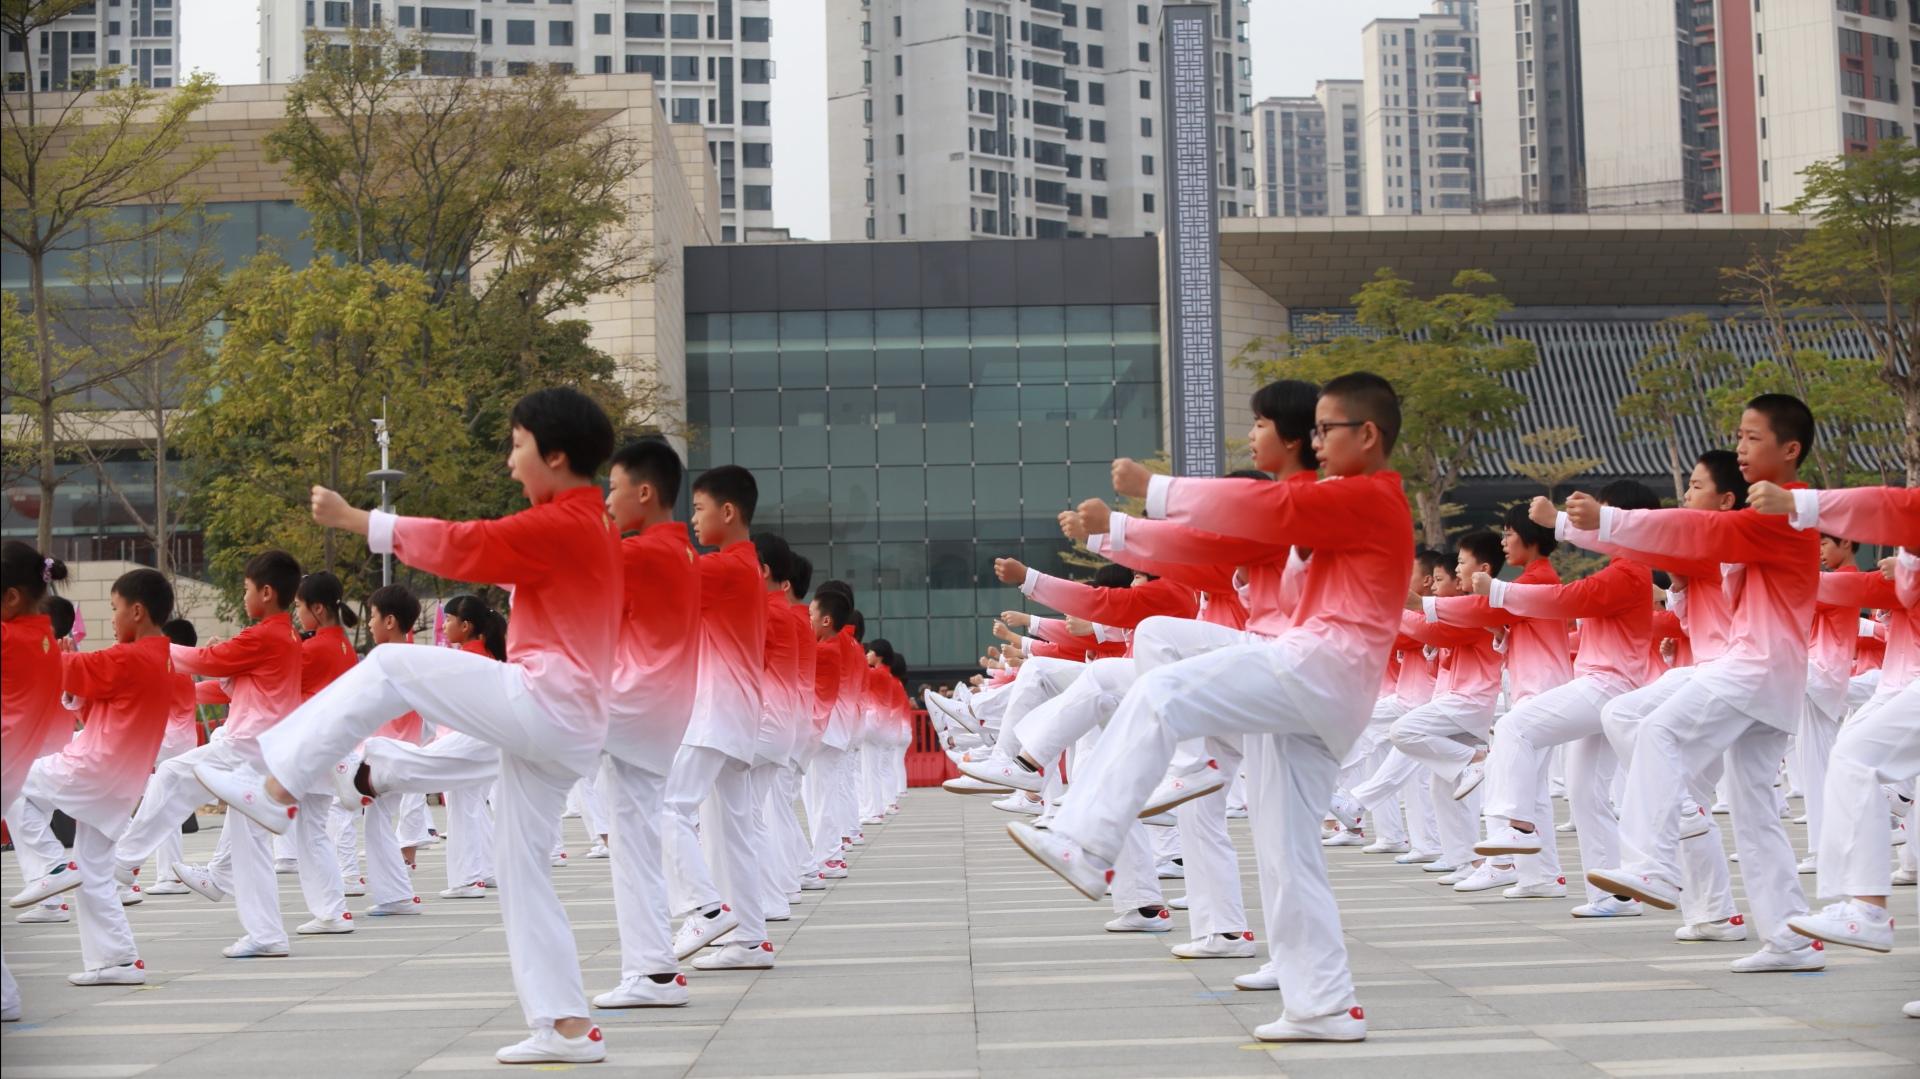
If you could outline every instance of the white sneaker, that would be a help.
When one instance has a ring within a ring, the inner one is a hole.
[[[1409,865],[1425,865],[1439,861],[1441,855],[1437,852],[1415,850],[1411,850],[1406,853],[1399,855],[1393,859],[1396,864]]]
[[[249,936],[244,936],[221,950],[225,957],[233,959],[242,959],[272,957],[285,957],[290,954],[287,944],[261,944]]]
[[[1478,868],[1469,864],[1452,869],[1438,878],[1435,883],[1444,886],[1452,886],[1469,879]]]
[[[172,869],[181,883],[190,890],[212,902],[222,902],[227,895],[213,880],[207,866],[176,861],[171,864]]]
[[[1236,989],[1244,991],[1277,991],[1279,987],[1277,973],[1269,968],[1264,967],[1253,972],[1236,976],[1232,981]]]
[[[1894,938],[1894,921],[1887,909],[1849,899],[1828,905],[1822,910],[1789,918],[1786,925],[1802,937],[1884,953],[1892,950]]]
[[[1331,848],[1364,846],[1369,842],[1362,832],[1342,829],[1329,837],[1322,839],[1321,843],[1323,847]]]
[[[734,930],[739,924],[738,916],[729,905],[723,904],[711,916],[698,912],[688,915],[676,932],[674,939],[674,952],[676,960],[684,961],[710,944],[718,941]]]
[[[1020,763],[997,754],[990,754],[985,761],[961,760],[955,764],[963,774],[985,784],[1037,794],[1044,788],[1044,772],[1030,770]],[[884,817],[864,819],[862,823],[883,823]]]
[[[1329,815],[1344,830],[1357,830],[1361,828],[1365,812],[1365,807],[1344,790],[1336,790],[1330,801]]]
[[[863,816],[860,820],[861,825],[881,825],[886,823],[884,815]],[[855,836],[856,844],[863,840],[864,836]]]
[[[1820,940],[1813,940],[1806,947],[1784,952],[1775,950],[1770,944],[1749,956],[1733,961],[1730,965],[1730,971],[1737,973],[1789,972],[1803,972],[1823,970],[1825,965],[1824,946]]]
[[[367,893],[366,881],[364,877],[344,878],[342,884],[343,896],[350,898],[364,897]]]
[[[602,843],[594,843],[585,855],[586,859],[595,860],[610,859],[610,852],[608,847]]]
[[[376,904],[368,908],[365,913],[370,917],[417,916],[424,913],[420,897],[416,895],[408,899]]]
[[[810,874],[802,878],[800,885],[801,891],[818,891],[827,889],[827,885],[820,875]]]
[[[1246,819],[1249,815],[1249,810],[1247,806],[1241,805],[1231,805],[1225,808],[1225,817],[1228,819]]]
[[[1623,900],[1616,896],[1608,895],[1597,901],[1578,905],[1570,913],[1575,918],[1599,918],[1636,917],[1642,914],[1641,904],[1634,900]]]
[[[1678,838],[1683,841],[1705,835],[1712,829],[1711,813],[1691,798],[1683,798],[1681,803]]]
[[[1902,868],[1894,870],[1891,876],[1891,883],[1895,886],[1914,886],[1920,879],[1920,873],[1913,869]]]
[[[857,833],[848,840],[848,846],[855,847],[863,846],[868,842],[863,833]]]
[[[1168,898],[1166,904],[1170,909],[1184,911],[1189,909],[1189,901],[1186,895]]]
[[[1903,1006],[1902,1011],[1903,1015],[1909,1018],[1915,1018],[1920,1019],[1920,1000],[1916,1000],[1907,1003]],[[17,1011],[13,1019],[17,1021],[18,1017]]]
[[[335,796],[341,806],[351,811],[371,805],[373,799],[358,790],[354,782],[364,757],[364,750],[356,749],[333,767],[330,777]]]
[[[1725,920],[1713,922],[1684,925],[1674,930],[1674,940],[1681,942],[1730,942],[1747,940],[1748,932],[1743,916],[1736,914]]]
[[[1184,879],[1185,875],[1183,864],[1168,860],[1157,864],[1155,870],[1157,878],[1162,880],[1179,879]]]
[[[144,961],[136,960],[126,964],[85,970],[68,976],[68,983],[75,986],[110,986],[143,985],[146,981]]]
[[[849,874],[848,867],[844,861],[833,860],[824,863],[820,876],[824,879],[845,879]]]
[[[1147,826],[1168,828],[1177,826],[1177,818],[1171,813],[1162,813],[1147,817],[1141,818],[1141,823]]]
[[[1556,833],[1573,833],[1577,831],[1577,826],[1571,819],[1555,826]]]
[[[951,793],[966,795],[984,794],[989,795],[1002,795],[1011,793],[1011,788],[1004,786],[985,783],[965,774],[942,782],[942,788]]]
[[[1486,772],[1485,761],[1468,763],[1460,773],[1452,796],[1455,801],[1464,800],[1481,785],[1485,778]]]
[[[72,916],[68,906],[64,904],[35,906],[15,918],[17,924],[60,924],[69,922]]]
[[[1171,774],[1164,777],[1139,812],[1139,816],[1146,817],[1169,811],[1185,803],[1208,795],[1224,788],[1230,779],[1220,769],[1216,761],[1209,759],[1203,768],[1184,774]]]
[[[485,888],[477,884],[470,884],[441,890],[438,894],[441,899],[456,899],[485,898],[488,893]]]
[[[1123,914],[1106,923],[1104,928],[1108,932],[1120,933],[1127,932],[1150,933],[1160,933],[1169,932],[1172,927],[1172,915],[1170,909],[1162,908],[1156,912],[1144,913],[1139,909],[1130,909]]]
[[[143,886],[145,895],[164,895],[187,894],[192,890],[178,880],[159,880],[148,886]]]
[[[1103,898],[1114,875],[1111,864],[1081,847],[1079,843],[1058,830],[1039,830],[1024,822],[1013,822],[1008,825],[1008,833],[1018,845],[1043,865],[1052,870],[1089,899],[1097,902]]]
[[[83,881],[76,862],[64,861],[53,864],[47,873],[30,882],[18,893],[9,899],[8,906],[17,909],[37,905],[48,899],[80,887]]]
[[[1453,865],[1440,856],[1436,857],[1421,865],[1422,871],[1427,873],[1450,874],[1458,871],[1460,867]]]
[[[576,1038],[565,1038],[551,1027],[542,1027],[519,1043],[499,1049],[496,1053],[496,1061],[505,1064],[589,1063],[604,1061],[606,1054],[603,1036],[599,1027],[595,1026],[584,1035]]]
[[[277,875],[295,875],[299,871],[297,859],[286,858],[275,860],[273,872]]]
[[[569,864],[568,855],[563,851],[553,853],[550,857],[550,866],[553,868],[566,868]]]
[[[203,762],[193,766],[193,776],[213,797],[246,816],[274,835],[283,835],[291,828],[298,806],[280,804],[267,795],[263,780],[250,772],[232,771]]]
[[[1170,950],[1175,957],[1186,959],[1234,958],[1253,958],[1257,953],[1254,935],[1250,932],[1244,931],[1240,933],[1217,933],[1174,946]]]
[[[1623,872],[1619,869],[1600,869],[1587,872],[1588,882],[1617,896],[1635,899],[1661,910],[1677,909],[1681,888],[1657,878]]]
[[[1542,848],[1542,842],[1537,832],[1523,832],[1508,824],[1491,830],[1489,836],[1473,845],[1475,853],[1488,856],[1499,855],[1524,855],[1538,854]]]
[[[1709,811],[1714,815],[1726,815],[1730,814],[1730,807],[1728,803],[1724,801],[1716,801]]]
[[[1818,873],[1817,855],[1810,855],[1797,864],[1796,871],[1799,875],[1812,875]]]
[[[756,944],[727,943],[714,952],[694,959],[691,966],[701,970],[770,969],[774,966],[774,948],[770,941],[763,941]]]
[[[1032,816],[1038,816],[1044,808],[1043,802],[1029,800],[1024,791],[1015,791],[1005,797],[997,799],[991,803],[994,808],[1006,812]]]
[[[10,1005],[0,1005],[0,1023],[12,1023],[21,1021],[23,1012],[18,1003]],[[1908,1007],[1920,1007],[1920,1005],[1911,1005]]]
[[[644,976],[623,982],[613,990],[595,996],[592,1001],[594,1007],[611,1009],[685,1006],[689,1002],[690,996],[686,977],[676,973],[671,980],[663,984]]]
[[[1517,868],[1512,865],[1497,866],[1491,861],[1486,861],[1476,868],[1472,874],[1465,879],[1455,883],[1453,887],[1455,891],[1465,893],[1477,892],[1516,885],[1518,881]]]
[[[351,913],[347,912],[337,918],[314,918],[298,926],[295,933],[302,935],[329,935],[348,934],[354,932]]]
[[[1411,852],[1410,844],[1404,841],[1395,842],[1377,838],[1374,842],[1362,848],[1362,853],[1375,854],[1403,854]]]
[[[1255,1028],[1255,1037],[1262,1041],[1285,1042],[1348,1042],[1365,1040],[1366,1028],[1363,1009],[1356,1006],[1345,1011],[1331,1015],[1297,1020],[1284,1017]]]
[[[1561,876],[1552,881],[1529,884],[1517,884],[1502,891],[1503,897],[1510,899],[1524,899],[1541,898],[1556,899],[1565,898],[1567,894],[1565,877]]]
[[[123,907],[137,905],[143,902],[145,897],[138,885],[132,886],[117,886],[119,901]]]

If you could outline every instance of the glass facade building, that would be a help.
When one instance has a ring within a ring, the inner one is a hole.
[[[982,650],[982,617],[1020,606],[1020,596],[993,578],[993,559],[1012,555],[1049,572],[1066,570],[1056,516],[1072,499],[1106,491],[1115,455],[1150,456],[1161,444],[1160,353],[1153,240],[851,245],[699,249],[688,251],[687,377],[692,472],[729,462],[753,469],[761,495],[754,526],[779,533],[814,562],[816,580],[841,578],[853,585],[871,637],[887,637],[920,670],[969,667]]]

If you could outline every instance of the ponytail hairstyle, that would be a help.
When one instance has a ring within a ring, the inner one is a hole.
[[[1276,431],[1282,439],[1299,442],[1301,464],[1308,470],[1316,470],[1320,464],[1313,443],[1316,405],[1321,389],[1313,383],[1296,380],[1280,380],[1263,386],[1254,392],[1250,401],[1251,412],[1273,423]]]
[[[889,641],[884,638],[877,638],[867,643],[867,650],[878,657],[882,665],[890,666],[895,656],[895,652]]]
[[[300,602],[326,610],[343,629],[351,629],[358,625],[359,617],[344,601],[344,586],[338,577],[329,571],[318,571],[303,578],[297,588],[295,595]]]
[[[472,624],[477,634],[487,650],[496,660],[504,662],[507,657],[505,619],[489,605],[473,594],[458,594],[446,602],[445,611],[447,615],[460,618]]]
[[[904,687],[909,673],[909,668],[903,656],[896,652],[886,660],[886,664],[895,679]]]
[[[69,570],[60,559],[43,557],[37,549],[23,541],[7,541],[0,556],[0,589],[18,592],[23,602],[23,611],[37,611],[50,590],[58,583],[67,579]]]
[[[71,636],[78,621],[77,609],[69,600],[57,595],[49,595],[42,602],[43,607],[49,618],[56,639],[63,639]]]

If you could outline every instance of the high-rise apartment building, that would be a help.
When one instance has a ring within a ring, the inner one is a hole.
[[[1483,187],[1481,210],[1487,213],[1571,213],[1585,210],[1585,146],[1582,124],[1579,0],[1481,0],[1478,6],[1480,133],[1478,158]]]
[[[1475,0],[1436,0],[1433,12],[1410,19],[1373,20],[1363,28],[1362,144],[1365,173],[1362,185],[1365,213],[1377,215],[1475,213],[1479,202],[1474,81],[1478,68]]]
[[[773,225],[771,0],[442,0],[429,4],[368,0],[260,0],[261,74],[265,82],[290,82],[305,70],[309,31],[319,31],[343,42],[348,28],[384,23],[403,35],[418,35],[421,75],[506,77],[541,63],[576,73],[647,73],[653,75],[665,114],[671,123],[704,125],[720,189],[720,235],[728,242]]]
[[[1163,157],[1159,2],[1032,0],[827,0],[828,113],[832,235],[836,239],[1115,236],[1145,235],[1160,229]],[[1247,0],[1221,0],[1213,25],[1217,181],[1222,217],[1255,213],[1250,51]]]
[[[171,87],[181,70],[177,67],[180,39],[176,0],[99,0],[81,4],[33,33],[29,42],[8,34],[0,64],[5,92],[26,91],[30,79],[39,91],[86,89],[96,85],[95,71],[109,67],[122,68],[120,79],[156,88]]]
[[[1913,134],[1920,121],[1920,80],[1914,79],[1915,43],[1920,40],[1920,4],[1899,0],[1612,0],[1582,8],[1581,39],[1590,206],[1595,210],[1752,213],[1777,211],[1803,193],[1800,171],[1815,161],[1869,149],[1882,139]]]
[[[1254,120],[1255,213],[1261,216],[1290,217],[1359,215],[1364,212],[1362,185],[1364,175],[1361,136],[1362,87],[1360,80],[1321,80],[1311,97],[1271,97],[1256,106]]]

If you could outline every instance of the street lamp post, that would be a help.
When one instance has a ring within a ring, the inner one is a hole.
[[[389,455],[390,437],[385,416],[373,420],[378,445],[380,449],[381,468],[367,474],[367,478],[380,483],[380,507],[383,512],[390,513],[389,483],[396,483],[405,477],[406,473],[389,467]],[[383,553],[382,558],[382,586],[391,584],[391,570],[392,558],[390,553]]]

